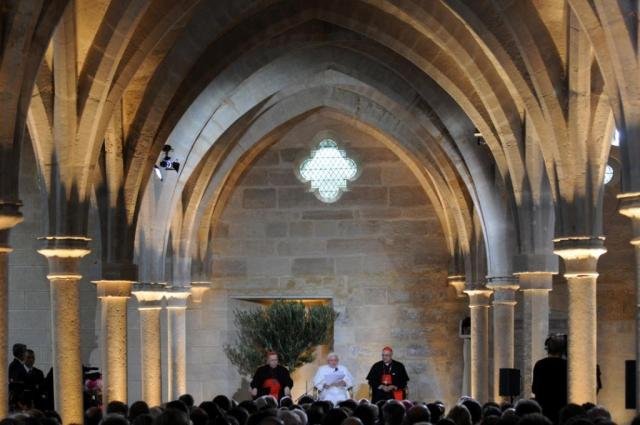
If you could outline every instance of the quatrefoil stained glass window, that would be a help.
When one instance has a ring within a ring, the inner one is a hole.
[[[338,200],[347,189],[347,184],[357,178],[358,172],[358,167],[356,163],[353,159],[349,158],[344,150],[339,148],[337,142],[331,138],[327,137],[323,137],[315,149],[311,151],[310,156],[301,162],[299,168],[299,176],[302,181],[309,184],[309,188],[321,202],[332,203]]]

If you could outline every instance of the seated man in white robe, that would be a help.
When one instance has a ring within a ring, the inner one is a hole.
[[[353,378],[347,368],[339,364],[339,359],[338,355],[334,353],[330,353],[327,358],[327,365],[321,366],[318,370],[314,378],[314,386],[319,390],[319,399],[331,401],[335,405],[350,398],[348,389],[353,386]]]

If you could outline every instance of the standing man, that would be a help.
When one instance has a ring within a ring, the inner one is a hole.
[[[327,358],[327,365],[324,365],[319,368],[314,378],[314,387],[319,390],[319,399],[331,401],[336,407],[340,402],[350,398],[348,389],[353,386],[353,378],[347,368],[339,364],[339,356],[335,353],[330,353]]]
[[[15,408],[18,399],[22,397],[25,389],[25,383],[27,376],[27,369],[24,363],[26,355],[27,347],[25,344],[17,343],[13,345],[12,351],[14,358],[10,364],[8,369],[9,385],[9,403],[12,409]]]
[[[566,343],[563,335],[556,335],[552,334],[545,342],[545,348],[549,356],[536,362],[533,370],[532,391],[535,395],[535,400],[539,403],[542,408],[542,413],[554,423],[557,423],[559,412],[567,403],[567,361],[564,357],[566,350]]]
[[[250,384],[250,389],[251,395],[255,398],[264,395],[270,395],[279,400],[284,396],[289,396],[293,383],[288,370],[279,364],[278,354],[274,352],[267,352],[267,363],[257,369]]]
[[[25,381],[25,388],[32,395],[35,407],[41,410],[46,410],[42,407],[46,405],[46,395],[44,389],[44,385],[45,377],[43,371],[34,366],[35,360],[35,354],[33,350],[27,348],[24,365],[27,369],[27,373]]]
[[[27,369],[25,365],[25,360],[27,352],[27,347],[25,344],[17,343],[13,345],[12,353],[13,352],[14,360],[9,364],[9,384],[24,384],[26,377],[27,373]]]
[[[382,360],[374,364],[366,378],[372,390],[372,404],[378,401],[391,399],[402,400],[406,398],[406,387],[409,380],[406,370],[403,364],[392,359],[393,351],[389,346],[383,348],[382,353]]]

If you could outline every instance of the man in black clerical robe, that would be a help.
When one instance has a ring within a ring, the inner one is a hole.
[[[250,388],[251,394],[254,398],[265,395],[272,395],[278,400],[285,396],[290,395],[290,391],[293,385],[289,372],[286,368],[278,364],[278,354],[270,351],[267,355],[267,363],[257,369],[250,384]]]
[[[409,378],[403,364],[392,359],[393,352],[390,347],[384,347],[382,353],[382,360],[373,365],[366,378],[371,388],[372,394],[372,403],[378,402],[376,401],[393,399],[402,400],[406,398],[406,389]]]

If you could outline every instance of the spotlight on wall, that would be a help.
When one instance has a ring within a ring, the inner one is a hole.
[[[163,181],[163,179],[161,171],[158,165],[153,164],[155,165],[153,166],[155,175],[160,181]]]
[[[172,158],[169,154],[173,150],[171,146],[167,144],[163,146],[162,150],[164,153],[164,157],[160,160],[159,165],[159,169],[169,170],[173,170],[177,172],[179,171],[180,163],[176,160]]]

